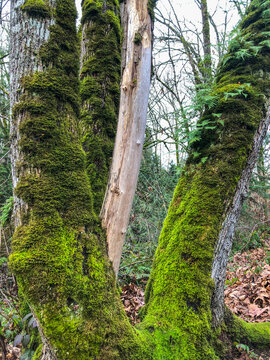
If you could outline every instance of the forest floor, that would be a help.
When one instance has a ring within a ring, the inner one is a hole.
[[[264,244],[264,248],[259,248],[240,253],[236,253],[228,264],[225,287],[225,303],[234,314],[248,322],[270,322],[270,238]],[[142,281],[139,286],[135,284],[136,280],[122,288],[122,294],[121,298],[126,312],[130,320],[133,325],[140,322],[139,312],[144,303],[144,286],[147,281]],[[236,344],[236,356],[233,360],[247,360],[251,359],[256,360],[270,360],[270,354],[260,353],[250,348],[244,344]]]
[[[270,321],[270,239],[264,243],[264,248],[259,248],[240,253],[236,253],[228,264],[227,273],[227,278],[225,286],[225,302],[232,312],[247,322],[263,322]],[[0,325],[2,319],[2,327],[0,326],[0,346],[1,344],[1,338],[5,340],[6,354],[6,359],[13,360],[22,359],[21,352],[21,345],[20,340],[24,340],[16,328],[21,320],[18,317],[18,303],[14,291],[12,278],[7,269],[6,264],[2,264],[0,271],[0,289],[3,296],[0,300]],[[135,278],[134,281],[122,287],[122,294],[121,298],[126,312],[133,326],[140,321],[139,312],[144,304],[144,288],[147,281],[143,279],[138,283]],[[270,360],[270,354],[260,353],[253,349],[248,348],[245,344],[236,344],[236,348],[234,360]],[[5,291],[1,290],[1,286],[5,281],[9,282],[10,294],[10,299]],[[4,359],[0,347],[0,359]]]

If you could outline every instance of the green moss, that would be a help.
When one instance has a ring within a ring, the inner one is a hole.
[[[229,335],[234,342],[238,343],[242,343],[251,346],[255,347],[257,349],[262,349],[269,350],[270,342],[270,322],[264,323],[248,323],[237,317],[226,308],[225,316],[225,320],[226,330]]]
[[[33,357],[32,360],[40,360],[42,353],[42,349],[43,345],[41,344],[40,344],[35,352]]]
[[[87,168],[90,181],[93,191],[94,210],[98,213],[100,211],[106,187],[112,155],[117,124],[120,96],[121,49],[121,42],[120,13],[119,4],[117,0],[106,1],[106,6],[102,1],[84,0],[82,6],[83,10],[82,21],[83,30],[82,33],[82,40],[85,44],[86,48],[86,55],[83,59],[83,63],[81,71],[81,87],[80,91],[82,103],[82,113],[81,118],[83,133],[83,147],[87,155]]]
[[[216,101],[211,109],[207,110],[200,121],[208,120],[212,128],[201,130],[200,139],[193,143],[184,173],[177,186],[161,233],[150,279],[146,291],[146,307],[144,311],[144,318],[140,328],[150,334],[156,347],[153,351],[155,359],[217,359],[222,351],[218,338],[218,332],[212,329],[211,301],[214,285],[210,276],[215,247],[224,218],[224,213],[229,209],[239,180],[251,150],[254,134],[261,120],[266,114],[266,99],[264,95],[269,96],[269,49],[259,49],[256,57],[240,59],[234,48],[228,54],[229,60],[222,63],[218,71],[217,79],[212,94]],[[260,22],[262,15],[261,3],[257,3],[255,14],[247,25],[241,28],[239,39],[245,34],[245,43],[252,40],[252,46],[256,46],[261,39],[248,32],[246,27],[256,28],[256,22]],[[264,31],[269,31],[270,24],[264,23]],[[200,160],[207,156],[207,160],[204,164]],[[218,118],[212,114],[223,114]],[[259,331],[254,342],[259,338]],[[246,330],[250,326],[245,324]]]
[[[141,44],[142,39],[142,35],[140,33],[136,33],[134,39],[134,43],[137,45]]]
[[[156,5],[158,0],[148,0],[147,6],[148,4],[148,10],[150,15],[153,20],[154,18],[154,9]]]
[[[47,1],[39,0],[26,0],[24,4],[21,7],[22,11],[26,12],[30,17],[43,18],[50,18],[52,15],[52,9]]]

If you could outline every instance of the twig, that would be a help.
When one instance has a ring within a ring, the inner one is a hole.
[[[0,226],[0,232],[2,232],[5,245],[7,254],[9,257],[10,252],[9,254],[9,251],[5,235],[4,231],[2,226]]]
[[[10,151],[9,149],[0,159],[0,161],[5,158],[5,157]]]
[[[5,318],[5,319],[9,321],[10,319],[0,308],[0,315]]]

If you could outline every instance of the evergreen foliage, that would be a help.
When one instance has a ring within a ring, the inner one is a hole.
[[[170,164],[167,169],[160,163],[160,158],[149,149],[144,150],[137,188],[130,217],[130,223],[128,228],[122,256],[119,275],[122,281],[137,281],[148,279],[150,273],[152,260],[157,246],[160,232],[162,228],[163,224],[179,175],[180,170],[174,164]]]

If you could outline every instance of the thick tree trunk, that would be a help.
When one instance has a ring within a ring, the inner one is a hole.
[[[27,8],[22,12],[22,7],[25,1],[13,0],[11,3],[11,29],[10,40],[11,44],[10,49],[10,98],[11,110],[17,104],[21,95],[24,91],[22,84],[20,82],[23,76],[32,72],[43,70],[41,61],[36,55],[36,53],[43,43],[48,40],[49,34],[48,27],[54,23],[53,19],[49,16],[36,16],[29,18]],[[19,114],[18,116],[14,117],[11,123],[11,148],[12,170],[12,176],[13,188],[16,187],[20,173],[24,170],[16,168],[16,164],[22,160],[22,155],[20,154],[18,145],[20,140],[19,128],[23,119],[23,114]],[[14,198],[14,210],[13,215],[15,228],[22,223],[22,212],[26,209],[27,205],[15,195]],[[53,5],[55,1],[48,2]],[[30,6],[28,11],[31,11]]]
[[[42,350],[38,348],[36,357],[42,359],[81,360],[128,359],[149,358],[146,344],[132,328],[124,312],[119,295],[112,266],[107,256],[106,239],[92,207],[91,191],[85,166],[85,155],[82,149],[78,117],[79,113],[79,86],[78,75],[79,65],[78,42],[76,31],[76,12],[74,0],[58,0],[50,4],[40,2],[34,3],[30,0],[23,4],[18,1],[13,2],[12,34],[14,81],[12,89],[13,155],[13,167],[15,192],[19,205],[16,209],[17,225],[13,238],[10,265],[17,278],[20,290],[36,317],[44,346]],[[26,61],[34,65],[25,68],[22,53],[26,53]],[[84,4],[88,11],[95,2],[88,0]],[[29,48],[33,51],[27,56]]]
[[[215,284],[215,289],[212,298],[211,310],[212,312],[212,320],[215,327],[218,327],[224,319],[224,287],[226,276],[226,270],[229,257],[233,242],[236,227],[240,214],[244,199],[247,197],[249,183],[251,178],[252,172],[259,157],[260,151],[262,147],[265,136],[270,123],[270,111],[269,100],[267,105],[268,109],[266,115],[262,120],[255,135],[251,151],[244,170],[243,171],[235,192],[231,207],[227,210],[215,249],[211,276]]]
[[[148,96],[150,87],[151,69],[152,37],[152,22],[149,14],[147,1],[126,0],[121,5],[121,16],[124,33],[124,37],[122,53],[122,72],[121,93],[119,115],[117,133],[110,175],[101,213],[102,224],[106,231],[107,236],[109,257],[112,262],[116,275],[118,274],[119,267],[123,244],[125,237],[139,172],[145,132],[147,113]]]
[[[233,40],[228,53],[220,66],[212,94],[216,104],[205,113],[201,121],[208,119],[215,130],[204,130],[197,135],[201,138],[193,146],[194,155],[190,155],[184,172],[175,191],[161,235],[146,293],[146,302],[145,317],[141,326],[145,329],[151,329],[157,347],[153,358],[180,359],[217,359],[222,350],[215,330],[224,320],[223,297],[225,273],[235,227],[252,170],[257,159],[269,121],[269,104],[270,92],[269,77],[270,51],[268,43],[270,26],[269,1],[254,1],[247,16],[242,22],[239,35]],[[238,340],[242,337],[247,342],[257,342],[269,347],[270,341],[270,324],[247,324],[233,320],[229,322],[228,334],[233,329],[233,334]],[[261,333],[261,336],[252,337],[252,331]],[[221,114],[218,122],[214,114]],[[242,55],[248,51],[247,57]],[[231,325],[235,321],[237,326]]]

